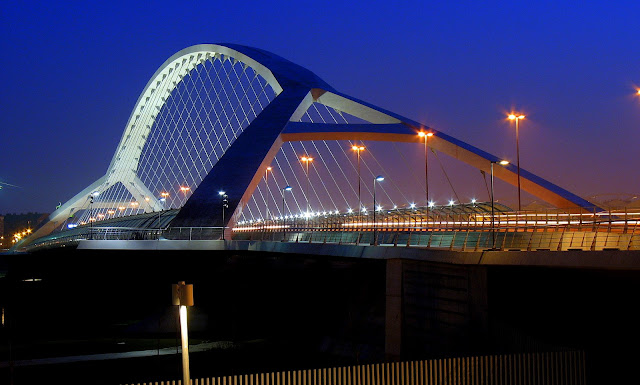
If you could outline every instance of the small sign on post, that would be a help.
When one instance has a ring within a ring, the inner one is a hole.
[[[172,304],[179,306],[194,306],[193,293],[193,284],[187,284],[183,281],[181,281],[177,284],[172,284]]]
[[[193,285],[188,285],[183,281],[181,281],[177,284],[172,284],[172,304],[179,306],[179,317],[181,333],[182,347],[183,379],[182,385],[191,385],[189,369],[188,344],[187,313],[187,306],[194,306],[193,293]]]

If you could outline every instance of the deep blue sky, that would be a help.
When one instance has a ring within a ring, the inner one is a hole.
[[[514,131],[502,114],[513,107],[522,110],[529,118],[521,128],[521,166],[580,195],[616,192],[640,193],[640,100],[633,95],[640,82],[640,25],[640,2],[581,1],[493,2],[355,1],[165,2],[80,2],[70,5],[49,1],[8,1],[0,4],[0,84],[0,181],[22,187],[0,189],[0,213],[35,211],[50,212],[105,172],[135,101],[151,75],[170,55],[192,44],[229,42],[264,48],[312,70],[338,90],[424,123],[494,154],[515,159]]]

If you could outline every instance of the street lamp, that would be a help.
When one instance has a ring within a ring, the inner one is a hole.
[[[282,242],[286,241],[285,240],[286,223],[285,214],[285,192],[287,191],[291,191],[292,187],[287,185],[287,186],[282,189],[282,216],[283,228],[282,226],[283,233],[283,237]]]
[[[158,217],[158,240],[160,236],[161,224],[161,215],[165,208],[164,204],[165,206],[166,199],[171,195],[167,192],[162,192],[160,193],[161,199],[160,197],[159,202],[161,202],[161,206],[160,211]]]
[[[516,132],[516,146],[517,166],[517,170],[518,202],[518,211],[521,211],[521,187],[520,174],[519,151],[519,120],[525,119],[525,116],[521,114],[515,114],[513,113],[508,116],[508,120],[515,120]]]
[[[93,217],[93,209],[94,197],[96,197],[100,194],[96,190],[89,195],[90,201],[89,219],[90,225],[90,235],[89,237],[91,241],[93,238],[93,223],[95,220]]]
[[[310,209],[310,201],[309,197],[310,191],[310,184],[309,167],[309,163],[313,161],[313,158],[308,156],[301,156],[301,161],[305,163],[307,182],[306,201],[307,199],[307,211],[305,216],[307,220],[308,221]]]
[[[89,239],[92,240],[93,238],[93,221],[91,220],[93,215],[93,207],[94,199],[93,195],[94,194],[90,195],[90,205],[89,216],[90,230]]]
[[[434,133],[428,132],[424,132],[422,131],[418,133],[418,137],[424,138],[425,148],[424,146],[425,160],[425,185],[426,199],[427,205],[428,207],[429,200],[429,196],[428,173],[428,138],[432,137]]]
[[[509,164],[509,162],[505,160],[501,160],[499,161],[490,161],[491,165],[491,220],[492,242],[492,249],[495,249],[495,245],[496,239],[494,223],[495,219],[494,212],[494,164],[497,163],[501,165],[505,166]]]
[[[360,153],[366,148],[363,146],[353,145],[351,149],[357,152],[357,161],[358,183],[358,212],[361,217],[362,212],[361,197],[361,187],[360,160],[361,156]]]
[[[374,233],[372,245],[377,245],[377,233],[376,212],[376,182],[382,182],[384,179],[384,177],[380,175],[376,177],[375,177],[373,181],[373,221]]]
[[[164,209],[164,204],[166,201],[166,199],[163,195],[159,200],[159,201],[161,205],[158,216],[158,227],[157,238],[160,239],[161,225],[161,216]]]
[[[265,205],[265,213],[266,211],[265,219],[266,221],[269,217],[269,208],[268,210],[269,202],[268,204],[269,200],[270,191],[268,183],[268,173],[273,170],[271,166],[268,166],[265,171],[265,183],[267,190],[267,197]]]
[[[225,238],[225,230],[226,226],[225,219],[225,209],[229,207],[228,204],[228,196],[225,191],[219,191],[218,193],[220,197],[221,195],[222,201],[222,239],[224,242]]]

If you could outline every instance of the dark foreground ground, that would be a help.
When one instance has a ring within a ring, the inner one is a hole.
[[[181,375],[180,355],[170,355],[64,364],[8,367],[8,363],[40,358],[167,348],[178,344],[176,309],[170,305],[170,284],[183,280],[194,285],[195,306],[189,309],[191,343],[220,342],[219,348],[191,355],[191,378],[378,362],[384,361],[385,262],[318,257],[200,252],[178,253],[143,252],[131,253],[66,250],[26,256],[0,256],[0,268],[6,275],[0,279],[0,305],[4,310],[4,322],[0,330],[0,384],[29,384],[52,379],[70,384],[112,384],[180,379]],[[488,271],[488,313],[489,329],[486,338],[440,351],[413,349],[405,354],[406,359],[581,348],[587,352],[590,384],[613,383],[634,375],[640,340],[640,318],[637,314],[640,273],[628,272],[495,267]],[[425,315],[434,310],[424,306]]]

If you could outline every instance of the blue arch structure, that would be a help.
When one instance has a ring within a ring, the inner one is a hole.
[[[435,136],[429,141],[432,147],[489,173],[491,162],[499,161],[499,158],[464,142],[414,121],[336,91],[313,73],[279,56],[244,46],[228,45],[263,63],[283,86],[287,94],[278,96],[251,125],[218,162],[184,206],[171,225],[178,226],[233,226],[260,179],[284,142],[308,140],[371,140],[409,142],[422,142],[417,134],[420,130],[432,132]],[[563,208],[575,207],[593,209],[594,204],[521,168],[521,179],[523,189],[544,200]],[[333,124],[296,122],[292,117],[309,96],[316,102],[321,102],[364,119],[379,122],[370,124]],[[493,175],[517,186],[517,167],[510,164],[495,168]],[[231,197],[229,210],[235,214],[222,224],[219,200],[216,193],[221,188]]]
[[[221,54],[244,63],[262,75],[276,91],[276,96],[235,140],[193,192],[171,224],[172,227],[189,226],[224,226],[231,228],[239,219],[254,190],[284,142],[312,140],[367,140],[423,143],[417,132],[428,131],[434,134],[429,141],[430,147],[465,162],[478,169],[489,172],[491,163],[501,159],[471,145],[424,125],[339,92],[310,71],[279,56],[263,50],[235,44],[202,44],[186,48],[169,58],[156,72],[143,91],[134,109],[107,173],[52,213],[47,224],[33,234],[29,239],[35,239],[51,232],[87,199],[93,190],[106,183],[114,168],[120,163],[128,161],[135,166],[134,155],[127,155],[126,149],[127,134],[135,122],[136,114],[145,107],[144,103],[154,91],[154,87],[171,71],[171,66],[180,61],[193,60],[192,70],[199,63],[193,57]],[[521,170],[522,189],[560,208],[580,208],[592,210],[595,205],[560,187],[525,170]],[[370,123],[365,124],[300,123],[300,118],[314,101],[354,116]],[[494,176],[517,186],[517,168],[513,165],[495,167]],[[229,213],[223,221],[219,195],[219,190],[225,190],[229,198]],[[151,212],[155,209],[157,201],[149,204]],[[149,191],[143,186],[138,186],[136,191]],[[138,179],[129,183],[141,185]]]

